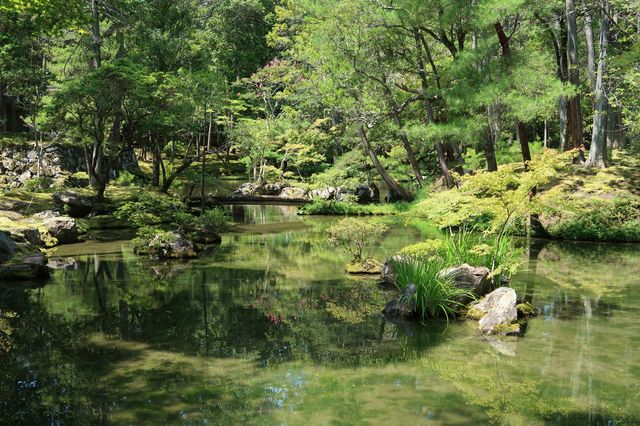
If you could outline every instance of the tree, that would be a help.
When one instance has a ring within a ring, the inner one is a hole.
[[[363,253],[365,249],[380,240],[388,228],[386,225],[378,223],[372,223],[352,218],[341,219],[339,223],[327,229],[330,236],[329,242],[333,245],[340,247],[349,252],[353,257],[353,262],[359,262],[363,260]]]

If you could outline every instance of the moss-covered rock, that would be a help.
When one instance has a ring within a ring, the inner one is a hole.
[[[350,274],[368,274],[377,275],[381,274],[383,266],[380,262],[374,259],[368,258],[358,261],[353,261],[345,266],[345,271]]]

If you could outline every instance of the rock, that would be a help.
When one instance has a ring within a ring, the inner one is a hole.
[[[21,262],[20,259],[4,264],[0,264],[0,280],[6,281],[15,280],[27,280],[48,278],[50,275],[50,269],[44,264],[34,263],[35,259],[30,259],[30,262]]]
[[[35,228],[17,228],[11,230],[11,236],[14,241],[24,243],[28,243],[32,244],[37,247],[42,246],[43,242],[41,238],[40,231]]]
[[[71,191],[66,191],[62,192],[53,193],[53,202],[70,216],[76,218],[84,217],[92,211],[94,205],[94,201],[93,197],[81,194]]]
[[[18,176],[17,180],[22,184],[26,183],[29,179],[31,179],[33,175],[31,171],[30,170],[26,170]]]
[[[414,296],[417,292],[417,288],[415,284],[409,284],[406,288],[402,296],[395,300],[389,301],[385,306],[383,313],[388,318],[400,317],[407,318],[413,318],[417,316],[417,310]]]
[[[358,203],[362,204],[379,203],[380,199],[380,195],[378,187],[373,183],[367,185],[362,185],[356,188],[355,193]]]
[[[350,274],[375,274],[377,275],[381,273],[383,265],[375,259],[368,258],[360,261],[353,261],[346,266],[345,271]]]
[[[48,264],[49,267],[53,269],[71,269],[76,267],[76,262],[73,258],[69,257],[58,257],[54,258],[50,258]]]
[[[496,334],[504,332],[507,334],[516,333],[520,331],[518,326],[516,331],[517,324],[513,324],[517,319],[517,308],[516,310],[517,298],[516,293],[513,289],[506,287],[501,287],[488,294],[479,302],[473,305],[470,310],[484,313],[479,322],[479,329],[486,334]]]
[[[308,199],[308,191],[303,188],[297,187],[286,187],[279,193],[279,197],[286,199],[292,199],[297,200],[304,199]]]
[[[487,267],[473,267],[467,264],[462,265],[445,269],[439,272],[439,277],[444,278],[451,279],[454,286],[474,293],[476,297],[482,297],[493,289],[493,284],[489,277],[490,271]],[[459,299],[460,303],[466,304],[473,300],[471,297],[464,296]]]
[[[14,254],[16,250],[16,244],[11,238],[10,234],[5,231],[0,231],[0,262],[11,258]]]
[[[33,215],[33,217],[43,220],[49,219],[62,216],[60,215],[62,214],[58,211],[49,210],[45,210],[40,212]]]
[[[381,269],[380,279],[380,283],[385,285],[394,286],[396,277],[394,268],[393,266],[394,262],[398,262],[403,260],[403,257],[399,255],[395,255],[386,261],[383,265]]]
[[[253,183],[242,183],[234,192],[235,195],[248,196],[253,195],[256,193],[257,185]]]
[[[76,221],[72,218],[63,216],[47,219],[43,222],[43,224],[51,235],[58,240],[58,244],[70,244],[78,241],[78,230]]]
[[[160,259],[177,259],[192,258],[197,256],[193,242],[180,232],[174,231],[168,233],[155,235],[150,241],[148,247],[148,252],[150,256],[159,258]]]
[[[287,184],[283,183],[267,183],[263,185],[256,188],[255,192],[259,195],[277,196],[281,193],[284,188],[288,186]]]
[[[312,199],[313,198],[317,198],[325,200],[330,200],[335,199],[336,192],[336,188],[332,187],[329,187],[325,188],[312,190],[310,194]]]

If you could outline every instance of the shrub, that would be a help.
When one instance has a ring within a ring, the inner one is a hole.
[[[47,190],[51,188],[53,181],[51,178],[42,176],[40,177],[36,177],[29,179],[24,182],[24,187],[27,191],[32,192]]]
[[[327,230],[330,235],[329,244],[341,247],[353,255],[353,261],[361,261],[363,257],[363,253],[364,249],[380,240],[389,227],[380,223],[373,223],[359,220],[352,218],[347,218],[342,220]]]
[[[206,211],[203,215],[196,219],[198,223],[203,228],[216,230],[225,228],[228,224],[230,220],[229,217],[223,209],[219,208],[215,208]]]
[[[450,278],[443,277],[439,273],[447,264],[443,261],[433,261],[425,262],[417,258],[410,257],[400,260],[393,261],[393,266],[396,276],[396,284],[402,292],[411,284],[415,284],[417,291],[413,296],[414,300],[423,320],[427,318],[444,317],[448,319],[456,314],[456,309],[464,305],[459,300],[464,297],[475,299],[474,294],[466,290],[460,289],[453,285]]]
[[[433,239],[404,247],[399,252],[400,255],[412,257],[422,260],[427,261],[438,259],[442,259],[442,255],[444,247],[444,241]]]
[[[118,219],[126,222],[136,228],[163,223],[175,223],[179,225],[188,218],[186,215],[190,216],[184,203],[166,195],[152,192],[141,192],[134,200],[124,204],[116,210],[115,215]]]
[[[565,213],[563,218],[555,225],[551,226],[548,230],[553,237],[570,240],[640,242],[640,199],[624,198],[616,198],[612,201],[598,200],[592,200],[588,202],[580,203],[575,207],[576,213]]]

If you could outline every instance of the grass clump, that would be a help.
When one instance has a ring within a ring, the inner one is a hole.
[[[450,278],[441,275],[440,271],[447,265],[442,261],[425,262],[417,258],[408,257],[393,261],[393,266],[396,276],[396,284],[403,293],[410,284],[414,284],[417,290],[413,297],[417,309],[423,319],[442,317],[448,319],[456,315],[457,310],[463,306],[461,299],[468,298],[475,299],[475,295],[469,291],[455,287]]]

